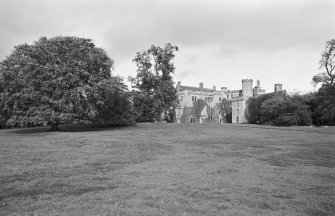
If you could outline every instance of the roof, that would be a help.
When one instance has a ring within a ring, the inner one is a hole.
[[[179,86],[179,89],[180,91],[185,90],[199,91],[208,92],[214,92],[217,90],[206,88],[192,87],[188,86]]]

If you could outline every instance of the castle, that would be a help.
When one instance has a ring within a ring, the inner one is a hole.
[[[229,90],[225,87],[223,87],[218,91],[214,85],[213,88],[204,88],[203,83],[199,83],[199,87],[182,86],[180,81],[176,86],[176,90],[179,100],[179,104],[174,112],[176,112],[175,119],[177,123],[247,123],[247,119],[245,117],[246,102],[249,97],[265,94],[265,90],[261,89],[259,80],[257,80],[257,85],[253,88],[253,79],[242,79],[242,90]],[[223,106],[227,101],[231,101],[231,113],[226,112]],[[282,85],[278,83],[279,84],[275,84],[275,92],[282,91]]]

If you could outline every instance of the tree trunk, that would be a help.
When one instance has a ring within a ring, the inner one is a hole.
[[[51,127],[51,131],[59,131],[59,129],[58,124],[52,124]]]

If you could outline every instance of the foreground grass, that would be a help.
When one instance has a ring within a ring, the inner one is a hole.
[[[94,130],[78,129],[71,131],[49,132],[45,129],[0,130],[0,215],[311,215],[335,215],[335,128],[285,128],[223,125],[157,124],[139,124],[131,127]]]

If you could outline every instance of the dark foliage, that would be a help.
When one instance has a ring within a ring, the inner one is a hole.
[[[218,104],[219,112],[222,116],[223,117],[223,121],[226,123],[232,123],[232,102],[225,99],[221,99],[223,100]]]
[[[267,94],[260,95],[257,97],[252,97],[248,99],[247,103],[247,107],[245,113],[245,115],[249,123],[256,124],[264,124],[262,116],[262,112],[261,110],[263,102],[275,96],[275,93],[271,93]],[[285,92],[283,92],[278,93],[281,94]]]
[[[296,95],[289,96],[284,92],[279,93],[273,93],[251,98],[248,101],[248,109],[245,111],[248,113],[247,118],[250,123],[255,123],[272,125],[281,126],[300,126],[311,125],[312,123],[311,111],[310,111],[308,103],[308,98],[304,96]]]
[[[322,53],[321,58],[319,62],[320,63],[320,67],[323,71],[313,76],[312,81],[315,85],[319,83],[325,84],[332,85],[334,84],[335,74],[335,39],[332,39],[328,41],[327,40],[324,51]]]
[[[314,94],[311,98],[310,104],[312,111],[313,123],[317,125],[335,125],[335,85],[325,84],[319,89],[317,93]]]
[[[136,64],[138,68],[136,77],[129,77],[129,80],[135,85],[138,90],[133,92],[133,97],[135,113],[137,114],[136,121],[146,121],[163,120],[172,121],[173,117],[172,115],[174,107],[177,105],[177,97],[174,86],[172,75],[175,69],[172,59],[174,58],[174,53],[179,48],[168,43],[162,48],[154,45],[149,49],[142,52],[138,52],[133,60]],[[161,115],[165,113],[165,115]]]
[[[105,123],[126,124],[132,121],[131,108],[126,88],[121,79],[116,77],[112,77],[111,70],[113,67],[113,61],[109,58],[104,50],[95,46],[90,39],[79,38],[75,37],[58,37],[50,38],[42,37],[32,45],[25,44],[16,46],[13,52],[1,63],[0,74],[0,81],[3,87],[0,92],[2,112],[2,116],[6,116],[6,124],[11,127],[25,127],[45,125],[51,125],[53,129],[57,130],[59,124],[68,123],[84,123],[107,124]]]

